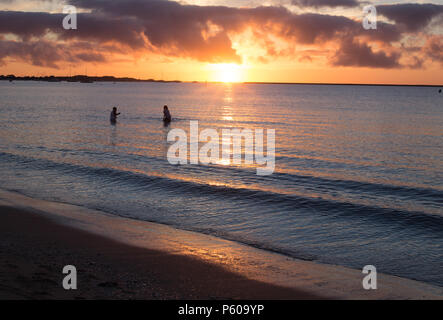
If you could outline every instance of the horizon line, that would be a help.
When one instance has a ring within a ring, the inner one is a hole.
[[[178,83],[213,83],[250,84],[261,84],[284,85],[331,85],[376,86],[400,86],[423,87],[443,87],[443,84],[406,84],[384,83],[344,83],[322,82],[298,82],[254,81],[233,82],[213,81],[183,80],[158,80],[153,78],[145,79],[141,79],[129,77],[101,76],[73,75],[75,76],[54,76],[56,75],[42,76],[29,75],[23,76],[15,76],[13,73],[8,75],[0,75],[0,80],[18,80],[31,81],[37,79],[55,79],[61,82],[65,79],[83,79],[94,80],[98,82],[150,82],[169,83],[173,82]]]

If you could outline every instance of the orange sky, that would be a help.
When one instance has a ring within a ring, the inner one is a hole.
[[[357,3],[342,7],[309,6],[322,0],[289,0],[283,8],[270,1],[269,6],[257,8],[252,0],[245,9],[245,1],[220,1],[211,3],[222,7],[207,6],[211,1],[194,1],[180,4],[164,0],[135,0],[131,7],[122,1],[120,7],[108,6],[97,0],[73,0],[68,2],[76,6],[79,12],[77,31],[61,29],[61,3],[15,0],[0,4],[0,74],[31,75],[64,75],[87,74],[91,76],[111,75],[121,77],[150,78],[166,80],[296,82],[424,84],[443,84],[443,40],[442,35],[443,7],[438,0],[432,5],[401,1],[399,5],[389,5],[396,2],[380,1],[388,5],[378,7],[378,30],[365,30],[361,27],[362,7],[356,0],[337,0]],[[404,17],[409,9],[414,10],[417,23],[408,24]]]

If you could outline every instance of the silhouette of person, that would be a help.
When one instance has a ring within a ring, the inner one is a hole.
[[[164,111],[163,109],[164,115],[163,120],[166,124],[167,123],[171,122],[172,118],[168,108],[167,105],[164,105]]]
[[[121,114],[119,113],[117,113],[117,107],[113,107],[113,108],[110,115],[110,122],[113,124],[115,124],[117,120],[117,116]]]

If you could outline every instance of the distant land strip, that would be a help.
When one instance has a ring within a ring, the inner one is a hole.
[[[0,75],[0,80],[9,81],[34,81],[57,82],[79,82],[83,83],[104,82],[148,82],[171,83],[221,83],[216,81],[191,81],[169,80],[139,79],[128,77],[100,76],[88,76],[84,75],[66,76],[17,76],[10,74],[12,75]],[[419,84],[380,84],[358,83],[326,83],[304,82],[238,82],[242,84],[261,84],[284,85],[328,85],[351,86],[390,86],[413,87],[443,87],[443,85]]]

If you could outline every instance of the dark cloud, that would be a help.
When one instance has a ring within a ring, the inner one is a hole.
[[[75,55],[75,58],[82,61],[89,62],[104,62],[106,61],[105,57],[101,54],[100,53],[88,52],[82,52],[84,53],[79,53]]]
[[[0,11],[0,33],[6,34],[10,33],[18,36],[25,40],[29,40],[33,37],[41,37],[50,32],[57,34],[62,39],[84,39],[95,40],[100,42],[115,41],[133,48],[140,48],[144,46],[144,40],[141,35],[142,29],[134,19],[121,19],[114,17],[107,17],[86,13],[81,13],[77,15],[78,30],[65,30],[62,25],[65,14],[57,14],[29,12]]]
[[[377,6],[377,13],[397,23],[402,25],[407,31],[411,32],[415,32],[420,30],[426,27],[431,21],[431,20],[439,15],[443,14],[443,5],[427,4],[407,3],[405,4],[383,5]]]
[[[28,42],[8,41],[2,40],[0,43],[0,64],[4,63],[3,58],[10,57],[24,61],[29,62],[34,65],[39,66],[57,68],[56,61],[62,60],[62,55],[61,51],[59,47],[51,43],[45,41],[33,42]]]
[[[63,62],[105,62],[106,60],[102,54],[91,50],[85,51],[81,44],[73,43],[68,46],[47,41],[42,40],[38,41],[29,41],[25,42],[9,40],[0,40],[0,65],[4,65],[4,59],[8,57],[17,60],[24,61],[36,66],[55,68],[59,68],[58,63]]]
[[[59,26],[57,28],[54,32],[60,34],[61,38],[66,39],[72,38],[77,39],[85,39],[96,40],[100,42],[110,42],[114,41],[134,49],[140,49],[145,47],[145,41],[141,33],[143,29],[139,22],[136,19],[112,17],[108,17],[86,13],[79,13],[77,19],[78,29],[74,30],[65,30]]]
[[[0,11],[0,33],[9,33],[17,35],[25,39],[29,39],[31,37],[39,37],[45,34],[49,30],[53,30],[60,28],[62,20],[64,16],[54,14],[33,12]]]
[[[248,29],[252,29],[256,35],[264,37],[269,34],[275,35],[285,40],[299,44],[322,44],[326,42],[338,40],[350,35],[363,36],[370,40],[386,42],[398,41],[402,36],[396,27],[385,23],[379,23],[379,29],[369,32],[363,29],[360,22],[343,16],[310,13],[296,14],[283,7],[236,8],[219,6],[206,6],[182,5],[176,2],[161,0],[70,0],[73,5],[92,10],[97,13],[121,17],[136,18],[143,26],[145,35],[152,46],[170,54],[174,52],[181,53],[190,57],[208,61],[221,60],[239,61],[239,57],[233,49],[229,35],[242,32]],[[217,34],[211,34],[211,30],[215,26]],[[205,34],[212,35],[205,38]]]
[[[402,34],[397,26],[390,24],[382,22],[377,22],[377,29],[366,30],[362,28],[360,23],[358,30],[359,30],[358,35],[372,41],[377,41],[385,43],[390,43],[398,41],[402,38]]]
[[[291,37],[304,44],[312,44],[318,42],[322,42],[333,39],[341,33],[354,33],[355,31],[360,29],[359,25],[354,21],[346,17],[338,16],[315,14],[309,14],[295,15],[289,17],[285,27],[284,37]]]
[[[181,5],[175,2],[160,0],[143,1],[139,0],[117,1],[89,0],[72,0],[71,4],[82,8],[91,9],[92,13],[82,13],[78,15],[78,30],[63,30],[61,22],[65,16],[61,14],[14,12],[1,12],[0,17],[0,33],[14,33],[26,40],[32,37],[40,37],[50,31],[58,35],[60,39],[87,39],[102,42],[115,41],[135,49],[150,48],[154,51],[172,56],[181,56],[209,62],[241,62],[241,59],[234,49],[229,34],[242,32],[248,28],[253,28],[266,33],[270,32],[285,39],[304,44],[312,44],[331,40],[340,33],[348,33],[359,29],[358,23],[346,17],[315,14],[296,15],[281,7],[235,8],[226,7]]]
[[[389,55],[382,51],[374,52],[372,48],[365,43],[358,43],[357,41],[350,39],[346,39],[342,41],[339,49],[331,60],[331,63],[336,66],[370,67],[373,68],[396,68],[400,67],[399,59],[401,54],[396,53],[392,53]]]
[[[360,5],[359,1],[355,0],[292,0],[292,4],[301,7],[310,7],[314,8],[325,7],[355,7]]]
[[[201,36],[202,32],[208,32],[211,24],[218,26],[221,33],[240,32],[251,26],[272,32],[276,32],[285,37],[296,37],[298,41],[305,43],[314,43],[317,39],[331,37],[338,32],[353,28],[358,27],[356,22],[346,17],[316,14],[295,14],[282,7],[235,8],[219,6],[206,6],[184,5],[172,1],[158,0],[116,0],[112,1],[100,0],[71,0],[72,4],[98,12],[119,16],[136,17],[142,22],[145,28],[145,34],[153,45],[160,46],[171,43],[175,43],[187,49],[187,42],[192,46],[202,45],[206,39]]]

